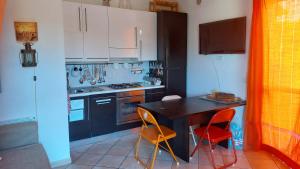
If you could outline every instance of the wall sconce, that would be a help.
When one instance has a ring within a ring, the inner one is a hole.
[[[17,41],[23,43],[25,48],[23,49],[21,49],[20,54],[19,56],[22,67],[36,67],[37,65],[37,54],[36,50],[31,48],[31,47],[33,44],[34,41],[35,43],[38,39],[37,27],[37,23],[35,22],[15,22],[15,26],[16,38]]]
[[[32,44],[28,42],[24,44],[25,48],[26,49],[21,49],[20,54],[20,61],[22,66],[25,67],[36,67],[37,65],[37,54],[36,50],[31,48]]]

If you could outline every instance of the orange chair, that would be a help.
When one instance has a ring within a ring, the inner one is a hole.
[[[136,160],[140,163],[146,168],[148,168],[146,164],[144,164],[142,160],[139,159],[138,155],[140,142],[142,138],[146,140],[155,146],[154,152],[151,164],[150,169],[153,169],[155,160],[157,155],[158,148],[159,146],[169,152],[177,163],[178,166],[179,164],[167,140],[171,139],[175,137],[176,137],[176,132],[162,125],[159,125],[156,120],[150,112],[142,108],[138,107],[137,111],[143,123],[136,145],[135,150],[135,156]],[[167,149],[160,145],[161,142],[163,142],[167,145],[168,149]],[[153,124],[150,126],[146,123]]]
[[[235,145],[232,135],[232,133],[229,128],[230,127],[230,123],[232,120],[235,114],[235,110],[233,109],[225,109],[227,110],[222,110],[216,113],[212,118],[209,123],[206,127],[201,127],[194,130],[196,135],[200,138],[198,143],[191,155],[191,158],[200,147],[203,139],[208,140],[210,150],[210,154],[212,161],[214,169],[221,169],[229,167],[233,165],[237,162],[237,159]],[[228,164],[226,164],[218,168],[217,168],[213,154],[213,147],[220,142],[229,139],[231,139],[233,148],[234,156],[234,161]],[[213,124],[218,124],[221,123],[227,123],[227,125],[224,129],[216,126]]]

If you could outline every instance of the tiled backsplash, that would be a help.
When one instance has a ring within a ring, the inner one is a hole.
[[[81,85],[80,80],[84,71],[84,68],[87,66],[93,77],[93,67],[98,66],[96,67],[100,67],[102,66],[106,72],[106,76],[104,78],[105,82],[103,83],[96,83],[97,87],[99,85],[105,85],[119,83],[143,82],[144,75],[145,77],[149,71],[149,62],[142,62],[138,63],[127,63],[103,64],[73,65],[66,65],[66,68],[69,75],[69,86],[73,88],[74,87],[83,87],[92,86],[89,79],[85,81]],[[72,71],[73,71],[76,66],[78,70],[81,68],[83,69],[79,75],[74,74]],[[140,73],[139,74],[139,69],[144,70]]]

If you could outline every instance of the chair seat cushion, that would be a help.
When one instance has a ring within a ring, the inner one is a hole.
[[[219,127],[214,126],[210,126],[208,132],[210,137],[210,141],[216,143],[217,143],[224,140],[228,139],[232,137],[232,133],[231,132],[226,130]],[[207,132],[206,134],[206,128],[208,127],[204,126],[206,127],[201,127],[194,130],[195,134],[200,138],[203,138],[207,140],[209,139],[208,136]]]
[[[40,144],[35,144],[27,146],[4,151],[0,151],[0,157],[2,157],[2,159],[0,162],[0,168],[3,169],[51,169],[47,156],[42,145]]]
[[[145,139],[152,143],[152,144],[156,144],[158,142],[156,141],[160,142],[165,141],[162,138],[158,140],[159,134],[160,136],[160,133],[157,128],[153,126],[149,126],[148,128],[143,128],[145,129],[141,132],[141,136]],[[176,132],[162,125],[159,125],[160,129],[161,127],[162,133],[163,133],[166,140],[176,137]]]

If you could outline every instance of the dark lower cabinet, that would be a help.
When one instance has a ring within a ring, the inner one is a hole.
[[[101,95],[91,96],[90,99],[90,104],[91,126],[91,134],[92,136],[96,136],[113,132],[116,130],[116,95],[114,94],[109,94],[107,95]]]
[[[73,141],[92,137],[113,132],[116,130],[116,94],[102,94],[100,95],[96,95],[88,97],[79,97],[71,99],[71,110],[69,114],[69,135],[70,141]]]
[[[152,89],[146,90],[146,102],[150,102],[161,101],[161,100],[166,94],[165,95],[165,90],[164,88],[160,88],[158,89]]]
[[[81,139],[88,138],[91,136],[90,129],[91,125],[90,124],[90,119],[88,109],[88,97],[79,97],[77,98],[72,98],[71,103],[71,109],[69,113],[69,135],[70,141],[80,140]]]
[[[117,125],[117,104],[116,93],[110,94],[103,94],[83,97],[71,98],[71,110],[69,114],[69,133],[70,141],[73,141],[92,137],[110,133],[115,132],[120,130],[124,130],[137,127],[141,125],[141,122],[135,122],[127,124],[121,125]],[[165,89],[150,89],[145,91],[146,95],[145,101],[148,102],[160,101],[165,95]]]

